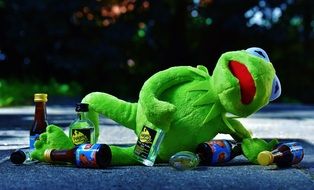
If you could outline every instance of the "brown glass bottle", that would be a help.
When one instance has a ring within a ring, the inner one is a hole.
[[[200,164],[205,165],[215,165],[224,163],[229,161],[235,157],[242,154],[242,151],[241,144],[226,140],[211,140],[213,141],[206,142],[199,144],[196,150],[196,154],[198,155],[200,160]]]
[[[258,155],[257,160],[260,165],[262,165],[266,166],[274,163],[275,164],[279,167],[290,167],[291,165],[298,164],[302,160],[304,156],[304,152],[303,148],[299,143],[295,142],[292,142],[288,143],[283,143],[278,145],[277,148],[270,152],[271,151],[263,151]]]
[[[47,149],[44,154],[44,155],[46,162],[57,163],[70,163],[75,165],[79,167],[90,168],[105,168],[110,164],[112,156],[111,154],[111,150],[109,146],[105,144],[82,144],[70,150],[61,150]]]
[[[38,139],[40,134],[46,131],[46,128],[48,124],[46,114],[46,110],[47,94],[34,94],[35,110],[34,121],[30,130],[30,150],[31,152],[34,148],[34,144],[37,139]]]

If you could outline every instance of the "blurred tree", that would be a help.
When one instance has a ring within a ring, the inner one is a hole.
[[[92,91],[105,91],[124,98],[136,98],[144,81],[155,72],[176,65],[206,65],[211,72],[222,52],[257,46],[264,48],[268,53],[282,82],[283,88],[283,96],[282,101],[292,101],[313,102],[314,91],[311,90],[313,79],[313,40],[314,36],[313,1],[309,0],[280,0],[276,1],[260,0],[245,1],[239,0],[183,0],[177,1],[155,0],[132,0],[54,1],[50,0],[36,1],[9,0],[0,2],[0,21],[2,25],[0,32],[0,63],[2,67],[0,74],[2,78],[32,78],[49,81],[52,77],[62,82],[77,81],[81,84],[86,93]]]

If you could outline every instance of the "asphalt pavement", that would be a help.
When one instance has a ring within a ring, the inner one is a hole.
[[[0,189],[80,189],[291,189],[314,190],[314,107],[307,105],[287,105],[277,104],[269,106],[248,118],[239,120],[259,138],[269,139],[276,138],[283,142],[297,141],[304,147],[305,155],[301,163],[290,168],[280,169],[275,166],[267,166],[251,165],[242,155],[222,166],[200,166],[193,170],[183,171],[178,171],[166,164],[159,164],[152,167],[140,166],[130,166],[112,167],[105,169],[93,169],[79,168],[69,165],[53,165],[42,163],[34,163],[19,165],[13,165],[7,158],[14,149],[28,145],[28,131],[33,118],[34,107],[0,108]],[[101,124],[100,143],[115,144],[133,144],[136,140],[136,136],[129,130],[106,118],[101,118]],[[66,131],[69,124],[75,117],[74,107],[66,105],[50,105],[47,110],[49,122],[60,126]],[[218,135],[216,139],[230,139],[229,135]]]

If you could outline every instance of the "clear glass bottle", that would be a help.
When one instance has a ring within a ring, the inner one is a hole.
[[[164,133],[161,129],[157,128],[156,130],[146,126],[144,126],[141,131],[138,138],[134,151],[135,158],[140,162],[147,166],[153,166],[155,162],[156,158],[158,154],[160,145],[164,137]]]
[[[77,103],[76,108],[77,115],[77,119],[70,124],[69,131],[69,136],[72,141],[75,145],[78,145],[87,143],[96,144],[95,129],[94,124],[87,118],[86,114],[88,111],[88,106],[90,105],[83,103]]]
[[[46,128],[48,124],[46,114],[46,103],[48,99],[47,98],[47,94],[34,94],[35,110],[34,121],[32,126],[30,130],[30,140],[29,147],[30,145],[30,150],[31,152],[34,148],[34,144],[37,139],[38,139],[40,134],[46,131]]]
[[[110,164],[112,156],[110,147],[108,145],[104,144],[82,144],[70,150],[59,150],[49,149],[45,150],[44,155],[45,161],[48,162],[62,164],[70,163],[76,165],[77,167],[92,168],[106,168]]]
[[[200,161],[199,155],[192,152],[188,151],[181,151],[170,157],[169,164],[174,168],[181,171],[187,170],[191,170],[195,168],[199,165]]]

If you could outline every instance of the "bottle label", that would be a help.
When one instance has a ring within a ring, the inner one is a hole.
[[[34,148],[35,150],[35,145],[34,147],[35,141],[39,139],[39,134],[33,134],[35,135],[30,135],[30,140],[29,147],[30,145],[30,150],[31,152]]]
[[[97,168],[99,167],[97,163],[96,157],[96,153],[97,153],[101,145],[99,144],[83,144],[79,146],[78,147],[76,150],[76,163],[78,167],[82,167]]]
[[[145,126],[144,126],[141,132],[137,141],[137,143],[134,150],[134,153],[138,156],[144,159],[147,159],[149,155],[149,153],[151,149],[157,132],[154,130]]]
[[[301,162],[302,158],[303,160],[304,154],[303,148],[299,143],[295,142],[290,142],[292,143],[285,143],[285,145],[289,147],[292,154],[293,155],[292,164],[296,164],[300,162]]]
[[[72,129],[72,133],[71,135],[73,144],[78,145],[87,143],[91,143],[91,130],[93,129]]]
[[[231,156],[231,150],[232,148],[229,143],[225,140],[214,140],[207,142],[207,143],[211,149],[212,153],[211,165],[214,165],[223,163],[229,161]]]

